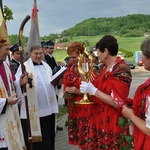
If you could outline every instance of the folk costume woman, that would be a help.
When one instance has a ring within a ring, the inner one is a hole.
[[[127,118],[131,120],[133,124],[133,130],[134,146],[134,150],[149,150],[150,148],[150,143],[149,145],[150,139],[150,78],[148,78],[145,82],[138,87],[135,93],[133,100],[133,105],[132,109],[128,108],[125,106],[123,106],[122,114]],[[142,58],[144,63],[144,67],[145,69],[150,71],[150,39],[148,39],[144,41],[141,46],[141,50],[143,54],[143,56]]]
[[[127,144],[124,138],[122,138],[121,134],[128,135],[129,133],[128,127],[124,129],[121,128],[118,124],[118,120],[120,116],[120,111],[123,104],[126,104],[126,100],[128,96],[131,80],[131,75],[129,67],[127,65],[124,60],[121,60],[121,58],[117,56],[118,50],[118,46],[117,41],[114,37],[110,35],[106,35],[96,44],[96,48],[98,51],[98,56],[101,62],[102,63],[101,68],[100,76],[95,80],[91,83],[91,82],[87,83],[82,81],[81,85],[80,86],[80,91],[83,93],[88,93],[94,96],[92,96],[91,100],[93,100],[97,105],[93,113],[92,129],[91,138],[93,137],[94,138],[93,143],[90,144],[90,149],[98,150],[101,149],[113,149],[117,150],[120,149],[120,144],[125,145]]]
[[[67,52],[69,56],[70,60],[67,70],[64,76],[64,96],[67,102],[68,112],[68,130],[69,144],[76,145],[78,145],[81,149],[85,149],[88,148],[88,139],[90,128],[91,109],[92,109],[93,106],[88,104],[81,105],[79,104],[75,104],[75,102],[79,102],[83,97],[83,95],[84,94],[80,93],[79,87],[82,80],[81,76],[78,70],[78,58],[79,54],[83,54],[85,48],[83,43],[78,42],[74,42],[68,47]]]

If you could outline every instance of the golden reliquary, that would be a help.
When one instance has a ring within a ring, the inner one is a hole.
[[[94,57],[95,56],[91,53],[89,53],[85,50],[87,49],[85,49],[83,54],[80,54],[78,58],[78,70],[82,78],[82,81],[89,82],[90,77],[95,65],[94,60],[95,62]],[[74,102],[77,104],[92,104],[95,102],[91,102],[88,98],[88,97],[87,93],[85,93],[82,99],[83,100],[78,101],[80,102]]]

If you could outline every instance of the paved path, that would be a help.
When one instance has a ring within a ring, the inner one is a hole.
[[[61,131],[57,131],[56,136],[55,146],[55,150],[80,150],[77,146],[73,146],[69,144],[68,143],[68,131],[66,126],[65,128],[65,123],[67,119],[67,113],[66,115],[62,117],[62,118],[58,120],[57,124],[59,125],[57,126],[62,126],[63,128],[63,130]]]

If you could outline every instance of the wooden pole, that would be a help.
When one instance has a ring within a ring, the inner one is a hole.
[[[39,29],[38,16],[38,15],[36,12],[35,17],[36,25],[38,32],[38,33],[40,36]],[[37,9],[37,4],[36,0],[34,0],[34,5]]]
[[[21,24],[19,31],[19,48],[21,59],[20,63],[21,63],[22,74],[24,74],[25,70],[25,67],[23,63],[23,58],[22,43],[22,38],[24,26],[26,23],[30,18],[29,14],[28,16],[26,16]],[[29,115],[28,100],[27,93],[26,84],[25,86],[24,84],[23,89],[25,100],[26,113],[27,119],[28,130],[29,138],[30,150],[33,150],[32,141],[32,136],[31,132],[30,119]]]
[[[3,2],[4,1],[0,0],[0,6],[2,11],[3,19],[4,17],[4,13],[3,6]]]

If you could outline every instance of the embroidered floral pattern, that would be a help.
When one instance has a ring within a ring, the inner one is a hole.
[[[106,68],[103,64],[102,66],[102,70],[100,75],[98,79],[94,82],[92,83],[101,91],[109,95],[113,94],[113,98],[118,104],[118,110],[107,104],[97,98],[93,97],[93,101],[97,103],[97,107],[94,111],[94,114],[93,114],[95,121],[93,121],[92,128],[91,128],[93,136],[91,136],[91,141],[93,141],[89,143],[90,150],[118,150],[129,149],[127,140],[126,140],[129,135],[129,128],[128,124],[125,128],[121,128],[118,124],[118,122],[120,115],[120,109],[123,104],[126,104],[126,99],[128,95],[130,85],[131,81],[131,75],[130,68],[126,65],[124,61],[119,58],[117,58],[116,62],[113,67],[111,71],[106,72]]]

